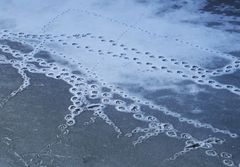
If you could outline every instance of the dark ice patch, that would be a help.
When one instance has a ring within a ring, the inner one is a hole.
[[[35,58],[39,58],[43,59],[47,62],[50,63],[54,62],[54,60],[51,56],[49,52],[45,51],[40,51],[34,55]]]
[[[206,25],[206,26],[211,27],[222,26],[223,24],[223,23],[215,21],[214,22],[212,21],[211,22],[207,22]]]
[[[240,6],[240,1],[236,0],[208,0],[206,4],[201,10],[209,12],[213,14],[216,14],[228,16],[240,16],[240,10],[239,12]],[[224,8],[220,7],[223,6],[224,6]]]
[[[240,75],[240,70],[237,70],[237,71],[231,74],[228,74],[220,76],[214,77],[213,79],[221,83],[226,84],[233,85],[237,87],[240,87],[240,79],[239,81]]]
[[[237,57],[240,57],[240,49],[239,51],[235,51],[228,53],[230,54]]]
[[[230,61],[224,58],[218,57],[213,57],[210,62],[207,63],[202,65],[204,68],[209,69],[214,69],[221,68],[229,64],[230,62]]]
[[[0,50],[0,55],[4,55],[8,60],[13,59],[17,60],[21,60],[23,59],[19,57],[19,58],[14,57],[11,53],[4,52],[1,48]]]
[[[13,41],[6,39],[1,39],[0,42],[0,44],[7,45],[12,49],[15,50],[17,50],[23,53],[29,53],[33,51],[33,48],[31,46],[24,44],[23,44],[19,42]]]

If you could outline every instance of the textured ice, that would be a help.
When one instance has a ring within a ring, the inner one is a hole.
[[[191,0],[170,1],[166,0],[121,0],[85,1],[71,0],[67,1],[27,0],[12,1],[2,0],[0,4],[0,123],[0,166],[74,166],[94,166],[98,167],[105,166],[131,167],[136,166],[151,167],[164,166],[168,167],[187,166],[233,166],[238,167],[240,163],[239,120],[239,106],[240,88],[238,82],[238,74],[240,66],[239,51],[240,41],[239,28],[239,9],[240,5],[238,1],[224,2],[201,0],[197,1]]]

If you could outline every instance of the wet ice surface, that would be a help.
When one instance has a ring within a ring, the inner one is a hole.
[[[179,167],[231,166],[240,167],[239,119],[240,96],[239,73],[240,62],[239,55],[239,1],[224,2],[214,1],[149,1],[145,0],[119,1],[57,1],[22,1],[0,1],[0,130],[0,166],[12,167],[44,167],[49,166],[58,167],[76,167],[80,166],[93,167],[132,167],[136,166],[145,167]]]

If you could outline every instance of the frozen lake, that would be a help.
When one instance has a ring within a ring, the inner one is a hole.
[[[225,1],[209,0],[104,0],[100,1],[66,0],[53,1],[41,0],[0,0],[0,167],[181,167],[240,167],[240,110],[240,81],[240,4],[238,0]]]

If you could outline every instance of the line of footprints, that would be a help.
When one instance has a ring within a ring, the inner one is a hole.
[[[233,160],[232,154],[225,152],[218,152],[214,145],[222,145],[226,140],[215,137],[212,137],[202,140],[197,139],[190,134],[176,129],[171,123],[161,121],[157,118],[142,111],[142,106],[148,106],[150,110],[158,110],[171,117],[179,118],[179,122],[184,122],[197,128],[205,128],[210,130],[214,133],[220,133],[228,135],[233,138],[239,137],[230,131],[214,128],[211,124],[202,123],[197,120],[191,120],[169,110],[162,106],[153,104],[152,102],[132,96],[113,85],[109,85],[97,76],[95,72],[86,67],[82,64],[78,63],[81,73],[75,74],[71,68],[67,67],[56,61],[50,62],[42,58],[37,58],[35,55],[43,50],[53,56],[51,52],[55,53],[53,48],[49,49],[45,45],[49,42],[61,43],[63,47],[67,44],[77,48],[82,48],[86,49],[90,52],[97,53],[100,55],[109,55],[113,57],[140,62],[148,67],[153,68],[145,62],[142,62],[140,58],[144,55],[150,58],[157,59],[166,66],[167,71],[169,62],[188,71],[189,68],[185,67],[184,63],[175,64],[176,60],[173,61],[166,58],[166,62],[161,60],[165,58],[156,57],[149,52],[141,52],[136,49],[130,49],[121,44],[114,44],[114,40],[107,40],[100,36],[94,36],[89,33],[85,34],[67,35],[32,35],[21,33],[11,33],[5,31],[0,33],[3,44],[0,45],[1,52],[0,61],[1,64],[10,64],[17,69],[23,79],[23,83],[20,88],[12,92],[10,96],[0,104],[8,103],[7,101],[25,89],[30,85],[30,81],[25,72],[40,73],[44,74],[48,77],[62,80],[71,85],[70,91],[72,104],[69,108],[70,113],[65,116],[66,123],[58,127],[62,132],[67,133],[69,126],[73,126],[76,122],[76,117],[85,111],[93,112],[93,116],[87,124],[94,121],[97,117],[103,119],[106,123],[112,127],[119,137],[123,135],[122,131],[108,116],[103,109],[109,106],[115,107],[116,111],[130,114],[135,119],[146,123],[148,126],[144,128],[137,127],[123,136],[130,137],[139,134],[138,139],[132,142],[134,146],[141,143],[151,137],[163,134],[167,136],[185,141],[185,146],[183,150],[173,155],[169,160],[174,160],[180,156],[193,150],[199,149],[204,151],[206,155],[214,157],[221,157],[223,165],[230,166],[236,166],[237,162]],[[110,44],[116,47],[121,47],[125,55],[113,56],[116,54],[102,51],[101,48],[94,49],[89,46],[83,46],[79,44],[84,42],[87,38]],[[16,42],[19,46],[29,48],[30,45],[32,49],[21,50],[20,48],[13,48],[8,42]],[[131,59],[132,52],[137,52],[134,55],[138,60]],[[156,70],[166,70],[156,66]],[[29,39],[38,41],[30,43]],[[117,94],[120,98],[116,98],[113,94]],[[199,70],[193,70],[195,75]],[[181,75],[185,75],[183,69]],[[108,88],[111,91],[103,91]],[[137,58],[138,54],[143,54]],[[131,103],[127,102],[131,99]],[[78,43],[72,41],[78,41]],[[195,68],[200,69],[200,67]],[[200,70],[207,76],[204,72]]]

